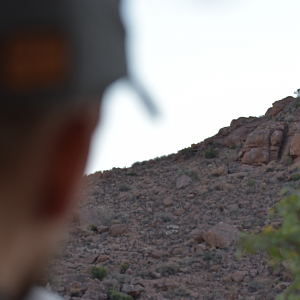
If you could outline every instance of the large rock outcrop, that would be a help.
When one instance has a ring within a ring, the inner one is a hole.
[[[206,147],[216,142],[228,148],[237,148],[241,149],[238,154],[239,160],[243,163],[248,165],[259,166],[266,164],[272,161],[283,161],[281,160],[296,162],[300,160],[300,112],[298,100],[292,97],[288,97],[282,100],[274,102],[272,107],[268,109],[265,115],[259,118],[253,117],[246,118],[242,117],[232,121],[229,127],[222,128],[217,135],[207,139],[198,145]]]

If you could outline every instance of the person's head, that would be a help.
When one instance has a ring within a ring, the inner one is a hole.
[[[24,292],[34,281],[45,263],[51,256],[64,229],[67,217],[73,204],[72,200],[83,174],[88,153],[91,136],[98,121],[102,94],[109,84],[126,74],[126,67],[124,49],[124,31],[119,17],[118,0],[53,0],[49,1],[31,0],[10,0],[0,2],[0,293],[17,296]]]

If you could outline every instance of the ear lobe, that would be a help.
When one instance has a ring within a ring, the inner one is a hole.
[[[82,176],[86,162],[89,148],[90,140],[94,128],[84,119],[79,120],[75,120],[63,130],[56,140],[54,150],[51,156],[47,179],[41,200],[43,204],[39,214],[44,218],[59,218],[65,216],[69,209],[76,189]]]

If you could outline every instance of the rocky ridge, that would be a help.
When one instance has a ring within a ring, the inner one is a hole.
[[[143,300],[184,299],[245,299],[250,300],[273,299],[290,284],[291,278],[283,265],[280,270],[273,270],[266,262],[267,254],[245,255],[239,260],[236,255],[238,237],[240,231],[260,233],[265,225],[280,226],[282,220],[278,217],[274,219],[269,218],[269,209],[281,200],[280,190],[288,186],[292,191],[300,187],[298,163],[300,156],[300,99],[291,97],[275,102],[263,117],[240,118],[232,121],[229,127],[223,128],[214,136],[171,155],[133,164],[131,168],[114,168],[109,171],[95,173],[84,178],[86,185],[79,198],[79,211],[74,215],[69,233],[58,257],[51,262],[48,287],[58,292],[66,299],[108,299],[108,288],[113,287],[122,294]],[[105,266],[109,273],[102,281],[92,278],[90,271],[92,266]]]

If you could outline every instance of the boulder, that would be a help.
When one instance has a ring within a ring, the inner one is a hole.
[[[246,164],[260,166],[263,164],[265,164],[269,163],[270,159],[270,155],[269,148],[265,147],[260,147],[258,148],[253,148],[248,150],[243,156],[241,160],[244,164]]]
[[[216,176],[220,176],[227,175],[228,173],[228,167],[225,165],[223,165],[219,167],[212,172],[213,175]]]
[[[194,229],[189,235],[190,238],[194,239],[197,244],[200,244],[203,240],[203,231],[202,231],[198,229]]]
[[[236,271],[232,276],[232,280],[238,283],[242,282],[242,281],[244,278],[248,273],[249,272],[243,271]]]
[[[165,254],[165,252],[160,250],[154,250],[152,253],[153,258],[158,259],[162,258]]]
[[[184,209],[180,208],[179,208],[174,211],[174,215],[179,216],[180,216],[184,213]]]
[[[128,230],[126,225],[122,224],[117,224],[110,227],[110,234],[112,237],[116,237],[121,235],[124,234],[128,233]]]
[[[170,279],[166,278],[167,279],[162,279],[158,281],[155,285],[157,288],[163,291],[167,291],[170,288],[174,288],[175,285]]]
[[[196,187],[194,191],[195,191],[196,194],[202,195],[208,192],[209,191],[208,186],[199,186],[197,187]]]
[[[164,199],[163,202],[163,203],[165,207],[171,206],[172,202],[172,201],[171,197],[168,197]]]
[[[206,243],[213,247],[223,248],[228,247],[235,243],[238,239],[239,235],[239,231],[235,228],[230,225],[223,222],[220,222],[206,232],[205,232],[203,236]]]
[[[135,300],[138,297],[143,289],[142,288],[140,285],[136,285],[125,283],[124,283],[121,290],[122,292],[133,297]]]
[[[110,257],[106,255],[100,255],[97,260],[98,263],[101,263],[107,261],[109,258],[110,260]]]
[[[101,226],[97,226],[97,232],[101,234],[101,233],[108,232],[109,231],[109,227],[100,225]]]
[[[188,176],[184,174],[185,175],[180,176],[177,181],[176,184],[177,189],[181,189],[186,187],[190,185],[192,181],[192,179]]]

